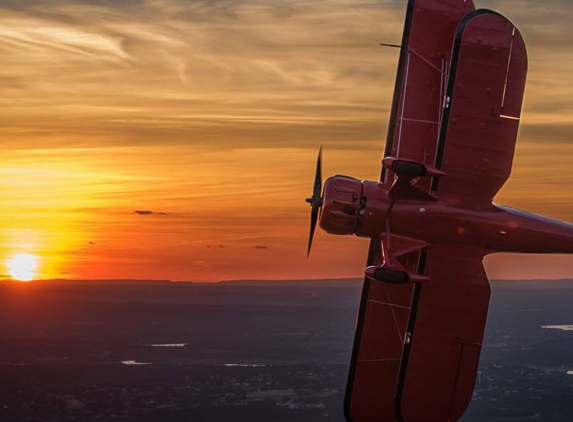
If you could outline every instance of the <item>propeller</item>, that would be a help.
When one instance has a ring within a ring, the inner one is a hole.
[[[313,239],[316,226],[318,220],[319,212],[322,206],[323,202],[321,195],[322,187],[321,162],[322,146],[321,146],[318,153],[317,164],[313,189],[312,197],[306,198],[306,202],[310,204],[311,208],[311,219],[310,232],[307,253],[307,259],[310,254]]]

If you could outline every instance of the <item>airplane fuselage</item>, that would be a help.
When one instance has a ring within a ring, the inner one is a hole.
[[[390,194],[391,186],[383,183],[363,181],[343,176],[335,176],[328,179],[324,186],[323,207],[320,224],[325,231],[334,234],[353,234],[360,237],[373,238],[381,237],[390,232],[394,235],[406,237],[430,244],[438,244],[442,243],[471,245],[482,248],[489,253],[495,252],[550,253],[573,253],[573,225],[508,207],[492,204],[470,208],[437,198],[430,200],[393,200]]]

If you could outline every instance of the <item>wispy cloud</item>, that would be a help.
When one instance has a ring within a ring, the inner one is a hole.
[[[373,101],[372,82],[385,73],[391,78],[394,69],[379,66],[381,55],[377,44],[380,25],[377,20],[387,14],[384,29],[399,34],[401,7],[367,1],[349,2],[336,1],[288,3],[178,1],[125,3],[89,2],[70,5],[62,1],[48,4],[29,2],[4,14],[0,21],[1,54],[8,59],[0,71],[0,77],[10,80],[10,114],[13,132],[30,130],[29,113],[24,121],[16,118],[23,109],[34,114],[36,130],[52,133],[65,124],[66,131],[82,131],[93,145],[111,142],[115,145],[137,139],[138,144],[205,143],[229,146],[257,146],[274,134],[273,145],[305,145],[311,137],[299,134],[315,132],[323,139],[347,140],[350,134],[357,141],[379,126],[378,105]]]

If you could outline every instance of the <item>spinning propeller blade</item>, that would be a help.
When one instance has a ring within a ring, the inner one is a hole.
[[[309,239],[307,253],[307,259],[310,254],[313,239],[316,226],[318,220],[319,212],[322,206],[321,190],[322,190],[321,162],[322,147],[320,147],[318,156],[312,197],[306,199],[306,202],[310,204],[311,208],[311,221]]]

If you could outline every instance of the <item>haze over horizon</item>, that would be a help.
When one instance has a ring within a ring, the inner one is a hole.
[[[0,114],[3,158],[0,221],[0,278],[8,275],[15,256],[37,256],[36,278],[98,279],[147,278],[179,280],[361,278],[368,240],[317,233],[310,259],[305,259],[310,210],[303,200],[310,194],[317,149],[324,145],[323,175],[346,174],[374,181],[379,175],[397,62],[397,50],[380,48],[379,42],[400,42],[406,1],[391,0],[258,1],[136,0],[121,2],[102,0],[0,0],[0,52],[4,60],[0,73]],[[475,0],[476,6],[491,8],[509,17],[520,29],[528,45],[529,71],[521,129],[511,178],[495,201],[573,223],[572,172],[573,147],[567,143],[573,130],[573,49],[570,42],[573,7],[567,1]],[[573,278],[573,258],[564,256],[494,256],[485,259],[490,278]]]

